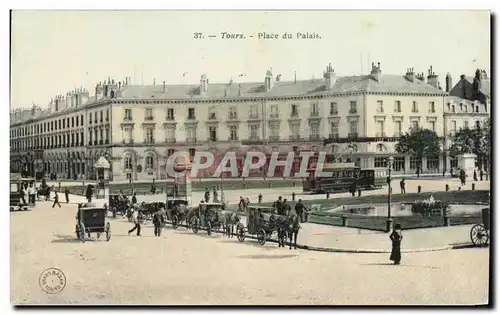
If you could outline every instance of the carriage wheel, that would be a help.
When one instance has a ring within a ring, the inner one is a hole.
[[[105,230],[106,235],[106,239],[108,242],[111,238],[111,231],[110,224],[111,223],[107,222]]]
[[[210,221],[207,222],[207,228],[206,226],[207,231],[207,235],[208,233],[209,237],[212,233],[212,225]]]
[[[85,242],[85,227],[83,223],[80,223],[79,227],[78,228],[77,235],[78,233],[78,239],[83,242]]]
[[[472,227],[470,234],[470,237],[473,244],[477,246],[484,246],[488,244],[489,238],[489,234],[484,225],[480,224],[477,224]]]
[[[176,229],[179,227],[179,220],[177,215],[174,215],[172,218],[172,226],[175,230]]]
[[[267,236],[265,231],[262,229],[258,231],[257,236],[258,242],[260,245],[264,245],[266,242],[266,236]]]
[[[198,230],[198,220],[195,218],[193,218],[191,222],[191,227],[194,234],[197,234]]]
[[[237,229],[237,237],[240,242],[244,242],[245,238],[245,230],[242,224],[240,224],[242,223],[238,224]]]

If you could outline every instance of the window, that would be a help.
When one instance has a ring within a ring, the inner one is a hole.
[[[71,127],[75,127],[74,126],[75,121],[73,120],[75,120],[73,116],[71,119]]]
[[[405,158],[403,157],[397,156],[399,157],[395,157],[393,163],[393,167],[394,171],[398,172],[406,170],[405,169]]]
[[[197,119],[195,117],[195,109],[193,108],[189,108],[188,111],[188,120],[193,120]]]
[[[395,104],[394,112],[399,112],[397,113],[401,112],[401,101],[397,100],[396,99]]]
[[[464,106],[464,112],[468,113],[466,112],[468,112],[468,107],[466,106]]]
[[[468,129],[469,127],[469,123],[466,119],[463,123],[463,129]]]
[[[146,170],[150,170],[154,168],[154,157],[151,155],[147,155],[145,159],[145,168]]]
[[[130,121],[131,119],[132,121],[132,109],[125,109],[124,116],[124,120]]]
[[[174,109],[172,108],[168,108],[167,111],[167,120],[175,120],[174,115]]]
[[[145,142],[148,144],[154,143],[154,129],[150,127],[146,127],[145,130]]]
[[[383,106],[383,102],[382,100],[378,100],[377,103],[377,112],[379,113],[383,113],[384,111]]]
[[[291,107],[291,116],[293,117],[297,117],[298,115],[298,105],[294,104],[292,104]]]
[[[275,124],[273,124],[270,126],[271,136],[270,134],[272,140],[273,139],[277,139],[275,140],[279,139],[279,125]]]
[[[106,122],[110,121],[109,120],[109,110],[106,110]]]
[[[218,119],[215,117],[217,116],[215,110],[216,109],[211,109],[209,113],[209,118],[210,120],[214,120]]]
[[[460,111],[463,112],[463,105],[461,102],[460,107]]]
[[[478,113],[479,111],[479,106],[476,106],[475,108],[475,112]]]
[[[314,123],[310,125],[311,129],[311,135],[314,139],[315,138],[319,137],[319,125]]]
[[[358,128],[358,122],[356,121],[350,121],[349,124],[349,131],[350,136],[357,136]]]
[[[292,137],[299,137],[300,133],[300,125],[298,124],[291,124],[290,126]]]
[[[427,169],[430,170],[438,170],[439,168],[439,157],[437,156],[428,156],[427,159]]]
[[[419,121],[417,120],[413,120],[411,123],[413,128],[419,128]]]
[[[458,158],[455,156],[451,156],[450,159],[450,167],[453,168],[457,168],[458,166]]]
[[[447,110],[450,111],[451,109],[451,104],[449,103],[447,103]]]
[[[429,113],[435,113],[435,103],[436,102],[433,101],[429,102]]]
[[[383,157],[375,157],[374,160],[374,167],[377,168],[386,168],[387,166],[387,158]]]
[[[125,139],[124,139],[127,143],[131,143],[133,138],[132,135],[132,128],[130,127],[126,127],[124,130],[124,135]]]
[[[167,128],[166,131],[166,138],[171,140],[174,139],[175,139],[175,128]]]
[[[381,137],[385,136],[384,131],[384,121],[381,120],[376,122],[377,126],[377,130],[376,135],[377,137]]]
[[[258,109],[257,105],[251,105],[250,108],[250,118],[257,118],[258,116]]]
[[[402,121],[395,121],[394,124],[395,133],[394,136],[397,137],[401,137],[402,135]]]
[[[193,148],[191,148],[188,150],[189,154],[190,157],[194,157],[196,153],[196,150]]]
[[[454,119],[452,122],[451,120],[451,128],[452,134],[455,134],[457,130],[457,123]]]
[[[357,113],[357,105],[356,101],[350,101],[350,108],[349,112],[350,114],[354,114]]]
[[[103,111],[100,111],[100,121],[102,124],[103,120]]]
[[[192,140],[196,140],[197,136],[196,133],[196,129],[191,127],[192,128],[187,128],[186,131],[187,139]]]
[[[429,128],[430,130],[435,132],[436,130],[436,121],[429,121]]]
[[[250,125],[250,139],[258,139],[258,125]]]
[[[338,110],[337,103],[335,102],[331,102],[330,105],[330,115],[336,115],[338,114]]]
[[[455,105],[452,105],[452,112],[455,113]]]
[[[124,158],[124,166],[125,170],[130,171],[131,171],[133,167],[132,164],[132,156],[128,155],[127,154]]]
[[[311,106],[311,116],[318,116],[319,114],[319,104],[317,103],[312,103]]]
[[[217,134],[216,127],[211,126],[210,128],[209,126],[209,140],[212,141],[217,141]]]
[[[67,127],[66,126],[65,119],[63,119],[62,123],[62,127],[63,129]]]
[[[418,162],[417,158],[413,157],[410,157],[410,170],[416,170],[417,168]]]
[[[418,103],[415,101],[413,101],[412,106],[412,112],[417,113],[418,111]]]
[[[237,113],[236,108],[237,107],[234,106],[230,107],[229,114],[229,119],[237,119]]]
[[[145,111],[145,120],[149,121],[152,120],[153,120],[153,109],[151,108],[146,108]]]
[[[238,140],[237,129],[237,127],[235,126],[230,126],[230,140]]]
[[[273,104],[275,105],[271,105],[271,110],[270,117],[273,118],[277,118],[279,117],[278,106],[278,105]]]

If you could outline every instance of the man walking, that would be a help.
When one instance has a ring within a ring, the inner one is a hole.
[[[138,209],[133,209],[132,216],[132,220],[134,223],[134,227],[130,230],[128,232],[129,235],[136,230],[137,230],[137,236],[141,236],[140,234],[141,228],[138,216]]]
[[[304,221],[303,214],[304,209],[304,205],[302,203],[302,199],[299,199],[296,205],[295,206],[295,211],[299,218],[301,223],[305,222]]]
[[[65,195],[66,203],[69,203],[69,191],[67,187],[65,189],[65,193],[64,191]]]
[[[54,191],[55,195],[54,198],[54,202],[52,208],[54,208],[56,204],[60,207],[58,208],[61,208],[61,206],[59,202],[59,198],[58,193],[55,189]]]
[[[207,187],[205,191],[204,198],[205,202],[208,203],[210,198],[210,193],[208,188]]]
[[[401,194],[405,194],[406,193],[405,186],[405,179],[403,178],[400,182],[400,186]]]
[[[160,237],[161,236],[162,224],[163,219],[162,212],[160,209],[159,211],[155,212],[152,219],[154,226],[154,233],[156,237]]]
[[[286,198],[283,200],[282,209],[282,215],[289,215],[291,210],[291,207],[289,203],[287,203],[287,199]]]

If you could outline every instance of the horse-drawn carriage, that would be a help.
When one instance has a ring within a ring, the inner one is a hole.
[[[25,178],[20,175],[22,174],[14,173],[10,173],[10,211],[17,211],[28,210],[29,201],[28,199],[28,195],[26,194],[26,190],[24,190],[25,195],[21,196],[23,188],[27,185],[27,183],[31,182],[35,179],[29,178]],[[22,202],[22,197],[24,197],[25,203]]]
[[[128,209],[130,208],[130,203],[128,199],[125,199],[121,198],[121,194],[111,194],[110,193],[108,202],[109,206],[109,210],[113,213],[113,217],[116,217],[117,215],[118,214],[122,216],[126,214]]]
[[[76,219],[77,220],[76,225],[75,231],[77,238],[83,242],[86,240],[86,236],[91,237],[90,233],[97,233],[97,238],[99,238],[103,232],[106,234],[106,240],[109,241],[111,237],[111,229],[110,224],[107,220],[107,207],[96,207],[94,204],[89,203],[85,204],[79,204]]]
[[[186,225],[189,225],[192,214],[188,208],[188,200],[181,198],[175,198],[171,199],[167,199],[166,205],[167,219],[171,222],[174,229],[178,228],[180,223],[184,221],[186,222]]]
[[[477,246],[485,246],[489,243],[490,225],[490,208],[483,208],[482,211],[482,224],[477,224],[472,227],[470,233],[470,237],[473,244]]]
[[[278,241],[280,247],[284,247],[288,235],[290,238],[290,250],[292,246],[292,237],[295,236],[294,245],[297,249],[297,236],[300,225],[299,217],[295,214],[287,215],[279,215],[275,213],[275,208],[255,205],[250,205],[247,209],[248,213],[247,218],[247,225],[246,230],[242,223],[239,223],[237,227],[237,237],[240,242],[244,242],[246,233],[257,236],[258,243],[261,245],[265,245],[266,241],[271,239],[274,232],[276,232]]]
[[[225,207],[223,203],[210,202],[206,203],[200,203],[199,207],[194,209],[195,213],[193,218],[191,221],[191,225],[192,231],[196,234],[200,227],[206,229],[208,235],[211,235],[213,229],[217,229],[221,230],[224,226],[223,222],[223,218],[224,214],[221,214]]]

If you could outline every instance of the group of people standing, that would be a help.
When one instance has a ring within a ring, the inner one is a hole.
[[[282,196],[279,196],[277,200],[273,203],[273,208],[274,206],[278,215],[284,215],[289,216],[292,210],[292,206],[291,205],[285,197],[283,200]],[[303,218],[308,215],[307,214],[309,210],[302,201],[302,199],[299,199],[297,203],[294,206],[294,210],[298,217],[301,223],[304,223],[306,220]]]

